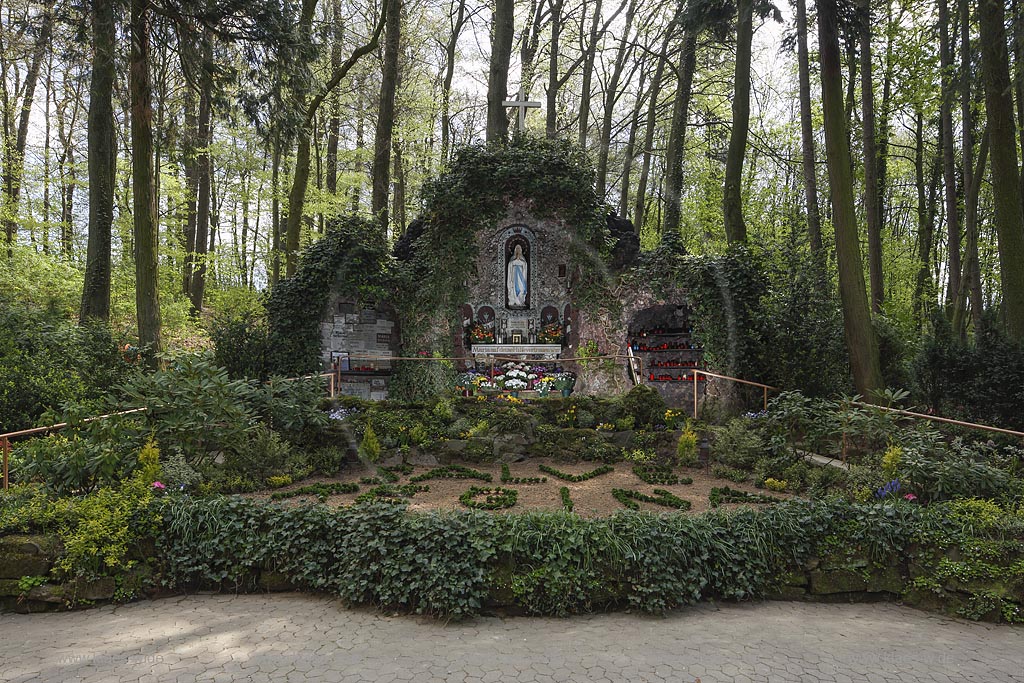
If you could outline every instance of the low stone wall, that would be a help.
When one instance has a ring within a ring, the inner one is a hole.
[[[50,581],[50,573],[62,550],[61,542],[55,537],[39,535],[9,535],[0,538],[0,611],[13,611],[22,613],[59,610],[75,605],[84,606],[110,601],[114,596],[116,588],[115,578],[104,577],[91,581],[78,581],[66,583],[54,583]]]

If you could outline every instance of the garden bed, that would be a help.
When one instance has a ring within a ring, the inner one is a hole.
[[[532,458],[526,461],[508,464],[509,475],[514,478],[529,478],[546,477],[546,482],[524,484],[502,483],[502,464],[465,464],[478,472],[491,475],[490,485],[516,489],[518,493],[517,503],[504,511],[519,512],[531,510],[561,510],[563,506],[560,490],[563,486],[568,489],[576,513],[585,517],[603,517],[625,508],[612,494],[613,489],[635,490],[652,496],[655,489],[663,489],[690,503],[690,513],[702,512],[710,508],[709,497],[713,488],[729,487],[752,493],[765,493],[747,484],[741,484],[715,477],[702,468],[673,468],[681,479],[690,478],[693,484],[647,484],[633,472],[634,463],[622,462],[612,465],[613,471],[580,482],[564,481],[541,470],[539,465],[546,465],[566,474],[579,475],[595,470],[600,464],[587,462],[568,464],[547,458]],[[429,485],[429,491],[416,493],[409,501],[409,509],[415,511],[461,508],[458,497],[474,485],[489,485],[477,479],[434,478],[420,482]],[[356,467],[345,471],[339,477],[310,479],[290,486],[250,494],[253,498],[264,499],[319,482],[326,484],[353,483],[359,485],[359,492],[326,495],[327,504],[335,507],[352,504],[358,496],[373,488],[373,484],[359,484],[361,479],[376,476],[376,470]],[[416,465],[410,473],[397,473],[400,484],[408,483],[410,478],[425,474],[434,468]],[[656,504],[640,501],[641,510],[663,512],[669,509]],[[308,502],[317,498],[316,494],[306,494],[285,500]],[[786,494],[773,494],[784,499]]]

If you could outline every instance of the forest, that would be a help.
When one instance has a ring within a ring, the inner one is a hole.
[[[205,348],[217,317],[259,308],[260,297],[295,271],[299,254],[342,217],[363,216],[389,245],[399,240],[421,208],[421,190],[466,144],[500,144],[517,134],[515,116],[502,102],[522,96],[542,104],[526,120],[525,135],[569,140],[587,153],[596,171],[595,191],[609,212],[631,219],[645,251],[672,235],[692,254],[719,254],[747,244],[764,258],[772,292],[792,305],[811,290],[825,295],[814,314],[842,321],[848,364],[830,389],[868,392],[882,387],[941,382],[950,363],[963,371],[1019,378],[1024,321],[1024,227],[1019,150],[1024,151],[1024,22],[1017,2],[826,0],[775,5],[766,1],[506,0],[233,2],[114,0],[40,2],[4,0],[0,15],[2,90],[2,216],[6,253],[0,264],[7,327],[100,321],[120,343],[142,348],[152,364],[159,353]],[[817,325],[823,347],[837,328]]]

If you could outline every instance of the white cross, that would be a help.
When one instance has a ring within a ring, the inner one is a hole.
[[[541,103],[536,101],[526,101],[522,88],[520,89],[517,100],[507,100],[503,101],[502,105],[507,108],[518,108],[517,119],[517,130],[523,133],[526,129],[525,122],[527,108],[540,108]]]

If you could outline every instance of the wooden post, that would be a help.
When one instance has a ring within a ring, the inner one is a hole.
[[[763,404],[764,410],[767,410],[768,398],[768,387],[766,386],[764,387],[763,388]]]
[[[695,368],[692,375],[693,377],[694,409],[694,419],[697,419],[698,415],[698,385],[697,376],[698,372]]]
[[[3,489],[6,490],[9,488],[9,466],[10,444],[7,437],[0,437],[0,448],[3,452],[2,459]]]

